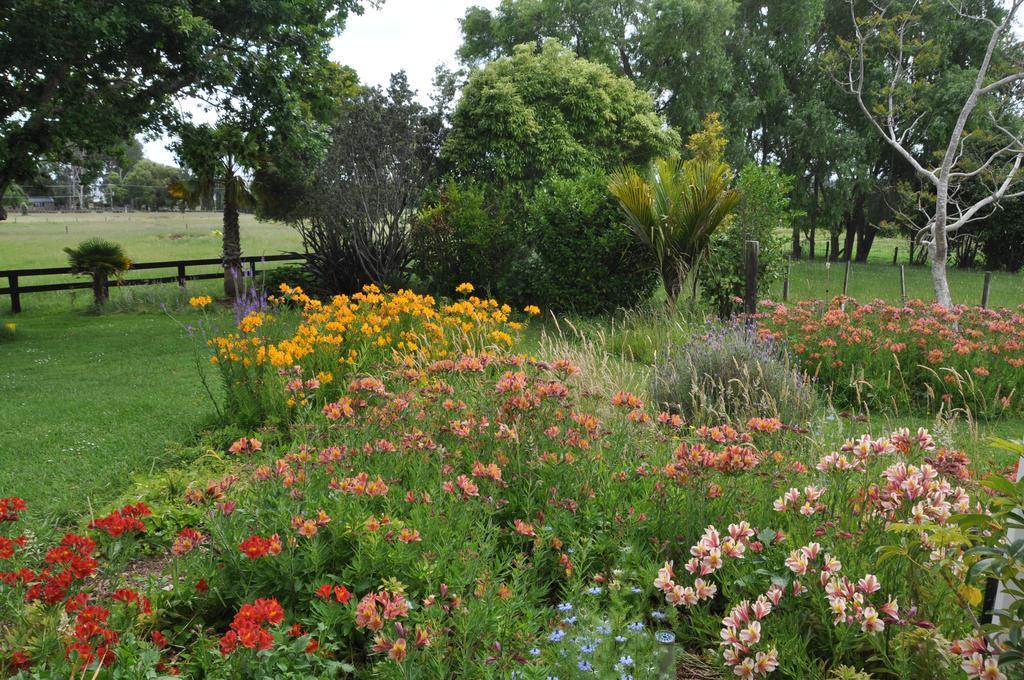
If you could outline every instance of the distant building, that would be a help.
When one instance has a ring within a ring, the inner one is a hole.
[[[27,196],[27,202],[30,208],[37,210],[54,210],[56,206],[53,198],[49,196]]]

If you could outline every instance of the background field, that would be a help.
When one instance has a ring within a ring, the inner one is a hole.
[[[0,222],[0,269],[51,267],[67,266],[63,248],[74,246],[89,237],[101,237],[121,244],[130,258],[137,262],[218,257],[221,252],[221,214],[212,212],[135,212],[131,213],[44,213],[26,215],[11,215],[7,221]],[[243,214],[240,219],[242,246],[246,255],[269,255],[301,249],[301,242],[295,230],[281,223],[257,221],[252,215]]]

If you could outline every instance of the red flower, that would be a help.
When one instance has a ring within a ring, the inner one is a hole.
[[[209,587],[205,579],[200,579],[196,584],[195,588],[198,593],[202,594],[208,591]]]
[[[22,499],[18,497],[7,497],[5,498],[0,498],[0,522],[13,522],[18,520],[19,513],[27,509],[27,503]]]
[[[153,642],[157,647],[161,648],[165,648],[168,644],[167,638],[158,630],[154,630],[151,634],[151,638]]]

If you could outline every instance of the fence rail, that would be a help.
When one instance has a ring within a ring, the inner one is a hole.
[[[22,279],[37,276],[72,275],[71,267],[50,267],[7,270],[0,270],[0,280],[6,278],[8,286],[0,288],[0,296],[9,295],[11,302],[11,312],[18,313],[22,312],[21,295],[29,293],[53,291],[87,289],[92,288],[92,281],[80,281],[27,285],[22,285]],[[125,286],[176,283],[181,287],[185,286],[187,281],[223,278],[223,272],[187,274],[188,267],[219,265],[223,263],[221,258],[180,260],[140,263],[132,263],[130,271],[165,269],[177,269],[176,275],[134,279],[124,279],[118,283]],[[243,267],[247,266],[247,273],[255,275],[259,263],[294,261],[304,260],[305,256],[298,253],[264,256],[247,256],[242,258]]]

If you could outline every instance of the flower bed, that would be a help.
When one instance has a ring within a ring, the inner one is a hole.
[[[762,332],[785,339],[800,357],[806,370],[822,385],[827,387],[838,405],[904,412],[908,409],[942,410],[969,409],[975,416],[994,417],[1022,410],[1024,383],[1024,315],[1021,310],[992,310],[963,306],[947,309],[914,299],[899,307],[877,300],[864,304],[836,298],[827,306],[817,300],[790,305],[766,303],[767,311],[760,315]]]
[[[650,410],[641,395],[582,393],[578,368],[566,360],[531,358],[466,331],[443,350],[408,350],[385,353],[321,387],[290,388],[295,365],[282,374],[230,359],[240,381],[274,378],[259,388],[287,414],[289,436],[277,445],[257,431],[222,448],[226,470],[175,492],[189,524],[149,515],[150,505],[134,502],[92,521],[53,546],[17,530],[25,506],[12,498],[0,505],[0,620],[5,621],[0,668],[63,677],[143,676],[150,670],[204,677],[320,677],[443,678],[654,677],[660,649],[652,634],[672,630],[680,646],[737,677],[816,678],[843,664],[884,676],[915,677],[920,667],[955,678],[962,663],[975,676],[997,677],[995,648],[973,634],[979,591],[968,579],[968,546],[993,539],[992,527],[957,524],[958,513],[985,511],[989,498],[965,454],[946,449],[924,430],[838,442],[833,451],[814,436],[770,418],[753,418],[743,426],[685,426],[679,417]],[[128,560],[152,553],[167,561],[145,586],[127,587]],[[374,308],[396,304],[396,296],[381,296]],[[299,362],[328,351],[317,344]],[[265,340],[233,351],[258,352]],[[347,356],[344,338],[332,360]]]

